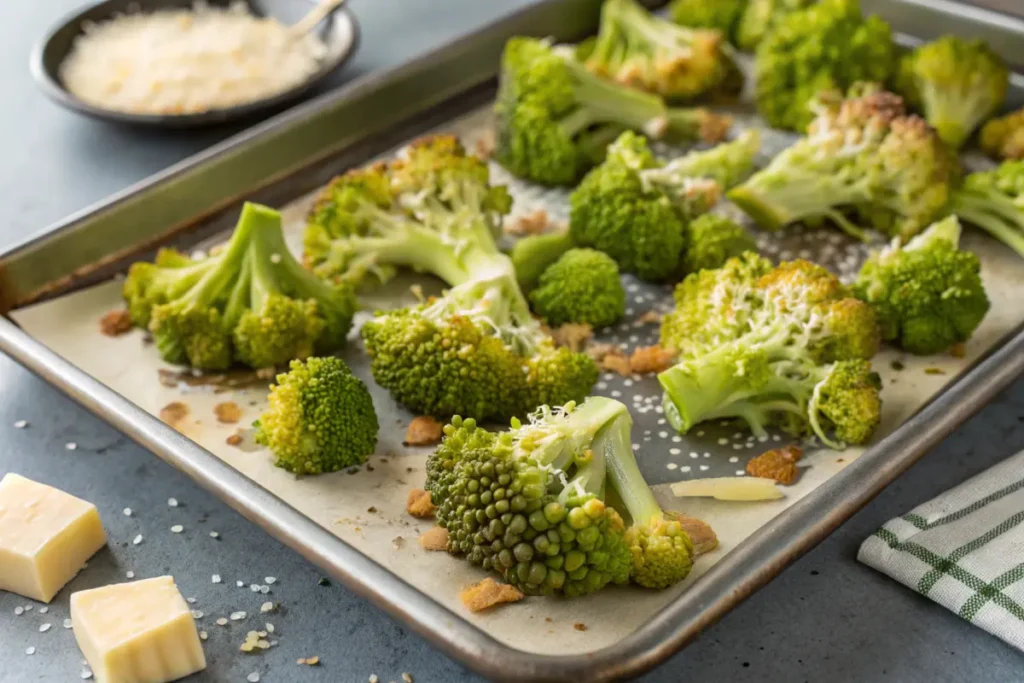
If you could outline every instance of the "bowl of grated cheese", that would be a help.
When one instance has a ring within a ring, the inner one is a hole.
[[[302,36],[288,29],[314,6],[311,0],[145,0],[108,0],[66,17],[37,44],[30,59],[33,76],[46,95],[62,106],[94,117],[121,122],[170,127],[190,127],[217,124],[279,110],[321,84],[355,52],[359,35],[355,19],[343,6]]]

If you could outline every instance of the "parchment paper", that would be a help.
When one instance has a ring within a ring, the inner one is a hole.
[[[643,471],[665,506],[708,521],[720,537],[720,549],[700,558],[687,582],[660,593],[637,588],[610,588],[581,600],[532,598],[482,614],[470,614],[457,599],[462,588],[486,575],[461,559],[421,550],[416,540],[432,523],[413,519],[403,511],[408,490],[423,484],[425,458],[430,449],[404,447],[401,443],[411,415],[371,381],[367,359],[355,331],[344,358],[371,389],[381,423],[380,445],[367,466],[357,472],[297,478],[273,466],[270,454],[253,444],[248,426],[265,406],[266,386],[215,393],[207,387],[167,386],[158,381],[158,370],[165,367],[139,330],[118,338],[101,336],[97,322],[103,313],[121,306],[120,283],[114,281],[12,313],[13,319],[45,345],[154,415],[171,402],[187,403],[190,415],[178,426],[189,437],[332,532],[505,643],[529,652],[570,654],[593,651],[620,640],[648,620],[747,536],[857,458],[864,449],[808,451],[800,480],[777,502],[733,503],[702,499],[675,500],[665,484],[687,478],[742,474],[748,459],[787,440],[776,438],[758,444],[743,431],[712,423],[684,437],[676,435],[661,416],[659,387],[654,376],[626,378],[605,373],[594,391],[629,404],[635,421],[633,437]],[[874,441],[884,437],[1024,319],[1019,299],[1024,276],[1024,261],[985,236],[968,230],[963,244],[980,255],[992,309],[960,358],[949,356],[917,358],[887,349],[873,360],[883,379],[884,417]],[[826,263],[847,277],[855,272],[867,249],[833,231],[792,232],[758,236],[762,253],[783,259],[803,257]],[[647,285],[625,275],[628,297],[627,320],[597,338],[633,348],[656,343],[658,326],[637,320],[648,310],[670,310],[670,287]],[[494,167],[495,181],[508,182],[516,200],[513,218],[543,207],[555,220],[567,217],[566,193],[527,186]],[[461,134],[470,146],[490,129],[489,113],[479,110],[443,128]],[[282,207],[292,243],[299,241],[309,196]],[[411,302],[405,278],[376,300],[363,301],[365,310]],[[213,406],[230,399],[245,409],[239,424],[218,424]],[[789,135],[766,130],[761,162],[793,141]],[[228,445],[225,440],[241,428],[245,439],[239,446]],[[738,129],[755,124],[754,117],[738,112]],[[905,367],[899,372],[892,368],[897,360]]]

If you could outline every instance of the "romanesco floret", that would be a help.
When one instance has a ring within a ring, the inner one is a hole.
[[[756,99],[759,112],[772,126],[803,132],[814,116],[808,105],[823,91],[832,90],[844,91],[857,82],[886,82],[892,73],[895,62],[895,51],[889,25],[877,16],[862,18],[858,0],[823,0],[809,8],[789,14],[770,31],[758,46],[755,64]]]
[[[658,281],[678,277],[685,246],[684,238],[685,226],[689,221],[711,209],[718,200],[722,189],[742,178],[750,169],[759,144],[758,133],[748,130],[736,140],[701,152],[694,152],[668,163],[657,160],[643,137],[631,132],[624,133],[609,147],[606,161],[588,174],[570,197],[570,231],[576,244],[597,249],[610,255],[624,272],[634,273],[644,280]]]
[[[546,233],[526,236],[516,241],[511,250],[510,256],[514,266],[518,282],[524,291],[528,292],[534,288],[545,270],[564,254],[575,246],[573,239],[567,230],[562,229]]]
[[[1009,70],[1003,60],[982,40],[968,40],[955,36],[943,36],[937,40],[917,48],[902,58],[895,79],[895,87],[911,107],[922,112],[925,118],[937,131],[941,139],[954,148],[961,147],[977,127],[998,110],[1005,98],[1009,82]]]
[[[585,61],[586,67],[594,73],[627,86],[651,92],[669,99],[690,99],[718,88],[736,67],[730,55],[731,50],[722,33],[716,30],[694,29],[673,23],[667,19],[652,14],[634,0],[604,0],[599,32]]]
[[[363,382],[354,376],[342,360],[334,357],[314,357],[303,361],[292,361],[289,372],[278,375],[268,397],[268,406],[256,423],[256,441],[270,449],[276,458],[276,465],[294,474],[317,474],[335,471],[364,463],[376,447],[379,425],[370,394]]]
[[[980,262],[975,254],[959,249],[961,227],[954,215],[932,225],[901,248],[897,243],[871,255],[862,268],[854,285],[855,295],[875,308],[883,340],[893,341],[908,352],[923,355],[939,353],[958,343],[966,342],[981,322],[990,306],[980,275]]]
[[[700,108],[670,108],[657,96],[624,86],[591,73],[576,57],[572,46],[554,46],[545,40],[517,37],[506,43],[495,110],[497,117],[497,140],[496,159],[514,175],[546,185],[569,185],[575,183],[584,172],[603,159],[607,144],[625,129],[642,131],[654,137],[681,140],[700,138],[720,140],[731,120]]]
[[[758,46],[765,36],[770,34],[786,17],[815,3],[818,0],[749,0],[735,28],[735,45],[744,50],[753,51]]]
[[[966,222],[984,230],[1024,257],[1024,161],[1009,160],[992,170],[973,173],[967,176],[961,188],[956,191],[949,210]]]
[[[777,230],[791,223],[829,221],[855,237],[863,238],[860,222],[893,237],[908,239],[931,223],[946,206],[959,173],[959,162],[926,122],[918,116],[906,114],[901,97],[872,86],[858,86],[843,100],[837,95],[823,97],[817,104],[818,115],[811,124],[806,136],[774,158],[768,166],[729,192],[727,196],[766,230]]]
[[[444,136],[415,141],[398,161],[349,174],[327,189],[311,215],[306,255],[325,275],[358,280],[364,273],[403,267],[440,277],[452,288],[446,294],[411,308],[381,312],[363,325],[362,332],[375,381],[414,412],[447,418],[455,413],[479,419],[524,416],[543,403],[557,404],[586,397],[597,378],[596,364],[584,354],[557,347],[530,313],[527,299],[519,288],[513,263],[497,246],[502,216],[510,208],[506,189],[490,185],[486,163],[468,155],[455,138]]]
[[[701,29],[712,29],[720,31],[725,39],[734,42],[735,30],[742,14],[749,0],[671,0],[668,10],[673,21],[682,26]]]
[[[636,466],[630,441],[631,417],[622,402],[594,396],[578,406],[571,403],[562,408],[541,407],[525,422],[513,421],[511,432],[490,433],[471,420],[456,418],[444,428],[445,439],[427,462],[427,487],[437,508],[437,522],[449,531],[449,551],[500,575],[527,594],[556,594],[570,597],[593,593],[610,584],[624,584],[631,578],[642,585],[663,588],[685,578],[692,564],[692,543],[679,524],[661,510]],[[603,499],[609,485],[615,488],[634,522],[628,530],[620,513]]]
[[[302,267],[286,247],[280,215],[269,208],[246,203],[231,238],[221,251],[197,261],[164,249],[153,263],[136,263],[130,269],[123,290],[134,323],[151,331],[156,346],[164,360],[209,370],[221,370],[238,361],[256,369],[279,366],[315,353],[327,353],[343,346],[357,304],[352,290],[347,284],[328,285]]]
[[[982,149],[990,156],[997,159],[1024,159],[1024,108],[1015,111],[989,121],[982,126],[979,136],[979,142]]]
[[[738,223],[724,216],[708,213],[689,222],[684,229],[684,249],[681,264],[683,272],[687,274],[697,272],[704,269],[716,269],[722,267],[728,259],[739,256],[748,251],[757,252],[756,242]]]
[[[763,259],[750,254],[732,260],[720,271],[703,271],[679,285],[680,308],[665,321],[673,347],[680,352],[681,361],[658,376],[665,393],[664,406],[667,420],[683,434],[695,425],[711,419],[740,419],[759,437],[773,424],[795,434],[814,434],[830,447],[840,448],[849,443],[861,443],[871,435],[880,418],[879,382],[868,361],[878,349],[879,335],[873,309],[851,296],[838,279],[820,266],[804,261],[787,262],[773,268]]]
[[[530,292],[529,299],[534,311],[550,325],[555,327],[568,323],[579,323],[588,324],[597,329],[613,324],[623,317],[625,309],[625,290],[620,280],[618,267],[614,260],[602,252],[586,248],[574,248],[565,253],[541,275],[537,287]]]

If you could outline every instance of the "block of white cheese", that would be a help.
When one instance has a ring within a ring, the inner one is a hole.
[[[51,487],[9,472],[0,482],[0,590],[5,590],[48,603],[64,585],[73,578],[95,552],[105,545],[106,537],[96,508],[93,504]]]
[[[206,663],[195,622],[187,604],[170,575],[141,581],[117,584],[73,593],[70,602],[71,616],[75,638],[99,683],[164,683],[182,678],[205,668]]]

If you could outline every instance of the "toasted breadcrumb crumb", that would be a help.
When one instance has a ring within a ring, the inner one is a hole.
[[[432,417],[426,416],[415,417],[410,423],[403,443],[408,446],[418,446],[435,444],[440,442],[442,435],[443,425],[438,421]]]
[[[465,607],[474,612],[479,612],[504,603],[517,602],[523,598],[524,594],[512,585],[498,583],[493,579],[488,577],[478,583],[472,585],[462,591],[459,596]]]
[[[519,236],[540,234],[546,231],[550,224],[548,213],[543,209],[539,209],[529,214],[525,214],[515,221],[510,222],[504,229],[507,234]]]
[[[233,446],[237,446],[241,444],[243,440],[241,434],[236,433],[228,436],[225,440],[227,444]]]
[[[171,402],[160,409],[159,414],[160,419],[168,425],[178,429],[182,422],[188,417],[190,410],[187,404],[180,402]]]
[[[614,372],[624,376],[631,375],[630,362],[622,348],[613,344],[600,343],[602,344],[592,344],[586,350],[587,354],[595,361],[602,370]]]
[[[966,343],[958,343],[951,347],[949,352],[952,357],[960,359],[966,356]]]
[[[407,498],[406,509],[407,513],[418,518],[429,518],[434,515],[435,507],[432,503],[430,493],[418,488],[413,488],[409,493]]]
[[[448,530],[440,526],[436,526],[429,529],[420,536],[419,541],[419,545],[426,550],[431,551],[443,551],[447,549],[448,541]]]
[[[662,319],[662,314],[655,310],[650,310],[638,317],[638,322],[645,324],[660,323]]]
[[[672,366],[675,354],[671,351],[656,345],[636,348],[628,360],[631,373],[641,375],[659,373]]]
[[[701,140],[710,144],[716,144],[725,140],[732,124],[732,118],[728,116],[707,116],[701,123],[699,133]]]
[[[588,629],[587,625],[585,623],[581,622],[576,622],[573,626],[575,630],[580,631],[587,631]]]
[[[102,316],[99,323],[101,333],[106,336],[113,337],[119,336],[128,332],[134,327],[128,310],[123,309],[108,312]]]
[[[235,424],[242,418],[243,412],[239,405],[232,401],[219,403],[214,406],[214,412],[218,421],[223,424]]]
[[[767,451],[749,461],[746,466],[746,473],[754,477],[770,478],[783,485],[791,485],[798,477],[799,471],[796,465],[803,455],[802,449],[794,445]]]
[[[476,156],[481,159],[486,160],[490,159],[494,154],[496,147],[496,138],[493,130],[487,130],[473,143],[473,151]]]
[[[676,515],[677,519],[691,540],[694,549],[693,553],[694,557],[704,554],[713,550],[718,547],[719,543],[717,536],[713,529],[705,522],[699,519],[683,515]]]
[[[593,328],[589,324],[573,323],[567,323],[559,327],[551,330],[551,335],[557,346],[569,348],[572,351],[578,353],[583,351],[586,347],[593,335]]]

